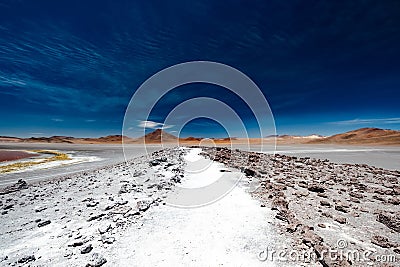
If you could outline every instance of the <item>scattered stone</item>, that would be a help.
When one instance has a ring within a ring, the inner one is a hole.
[[[322,206],[330,207],[331,205],[328,201],[322,200],[320,202],[321,207]]]
[[[312,247],[316,244],[318,244],[322,242],[323,241],[322,237],[321,237],[312,231],[308,230],[306,230],[303,236],[303,238],[302,242],[307,245],[307,246]]]
[[[105,211],[113,209],[117,204],[115,203],[108,205],[104,208]]]
[[[74,247],[81,246],[85,243],[82,241],[77,241],[73,243],[68,245],[70,247]]]
[[[255,175],[255,171],[251,169],[247,168],[245,168],[243,172],[244,172],[246,176],[254,176]]]
[[[51,223],[51,221],[50,220],[46,220],[46,221],[39,222],[37,226],[40,227],[46,226],[47,225]]]
[[[0,189],[0,195],[3,195],[18,191],[29,188],[27,182],[21,179],[19,181],[13,185],[8,186],[4,188]]]
[[[350,199],[351,202],[357,203],[361,203],[360,200],[352,197]]]
[[[106,263],[107,261],[103,256],[98,253],[93,253],[91,257],[91,258],[90,262],[85,266],[87,267],[99,267]]]
[[[323,193],[325,192],[325,188],[321,185],[315,184],[308,186],[308,190],[312,192]]]
[[[158,160],[157,159],[150,161],[149,165],[150,163],[150,166],[156,166],[161,164],[162,163]]]
[[[109,212],[112,214],[125,214],[131,210],[133,209],[129,206],[119,206],[115,208],[111,211]]]
[[[378,195],[373,195],[372,198],[373,198],[380,201],[385,202],[386,202],[386,198],[384,196]]]
[[[278,219],[289,223],[289,221],[285,214],[280,212],[281,213],[279,213],[274,217]]]
[[[35,212],[40,212],[47,209],[47,207],[43,206],[41,207],[37,207],[35,208]]]
[[[93,248],[91,244],[88,244],[88,245],[82,248],[80,252],[82,253],[80,254],[86,254],[91,252]]]
[[[286,210],[288,209],[289,202],[288,204],[287,200],[283,197],[279,197],[275,198],[272,202],[272,206],[279,209]]]
[[[110,223],[106,223],[104,224],[98,228],[99,233],[102,234],[106,233],[107,232],[111,229],[111,225]]]
[[[377,221],[385,225],[389,228],[397,232],[400,232],[400,216],[398,215],[393,215],[393,216],[382,214],[384,213],[380,213],[377,217]]]
[[[129,193],[131,191],[128,189],[128,185],[127,184],[123,184],[120,189],[119,192],[119,194]]]
[[[326,225],[321,223],[320,223],[317,225],[321,228],[326,228]]]
[[[34,255],[29,255],[31,256],[25,256],[19,259],[18,258],[18,263],[22,263],[21,264],[33,261],[37,260],[36,259]]]
[[[307,191],[299,191],[298,194],[300,196],[306,197],[309,196],[310,193]]]
[[[389,242],[388,238],[378,235],[374,235],[371,240],[372,243],[379,246],[383,248],[388,248],[392,247],[392,243],[390,242]]]
[[[111,236],[102,236],[101,239],[103,244],[111,244],[115,242],[115,237]]]
[[[140,211],[137,209],[131,209],[131,210],[125,213],[124,216],[126,218],[132,216],[136,216],[140,215]]]
[[[151,200],[139,200],[141,201],[137,201],[136,205],[137,205],[138,210],[144,212],[142,211],[146,211],[150,206],[152,202]]]
[[[393,197],[389,199],[388,200],[387,202],[394,205],[400,205],[400,198],[394,197]]]
[[[346,224],[347,220],[346,218],[342,217],[336,217],[334,220],[341,224]]]
[[[300,224],[290,224],[286,227],[286,231],[290,233],[292,233],[296,232],[297,229]]]
[[[121,206],[126,204],[129,202],[126,200],[120,200],[122,201],[118,201],[117,204]]]
[[[3,210],[7,210],[12,209],[14,205],[13,204],[9,204],[5,206],[4,205]]]
[[[99,213],[101,214],[94,215],[90,217],[89,217],[87,221],[89,222],[95,220],[96,220],[106,215],[105,213]]]
[[[354,191],[349,193],[350,196],[355,198],[360,199],[364,197],[361,193],[355,192]]]
[[[94,207],[98,205],[100,203],[98,202],[89,202],[85,205],[88,207]]]
[[[336,205],[335,208],[335,210],[345,213],[348,213],[348,210],[344,207],[340,205]]]
[[[73,253],[72,251],[69,251],[65,252],[66,253],[62,256],[68,259],[70,259],[72,257]]]

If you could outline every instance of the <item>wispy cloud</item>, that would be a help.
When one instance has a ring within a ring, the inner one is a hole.
[[[369,124],[400,124],[400,118],[375,118],[373,119],[358,119],[346,120],[340,121],[330,122],[330,124],[343,125],[350,125]]]
[[[156,122],[152,121],[139,121],[139,122],[138,126],[143,128],[158,129],[166,129],[171,128],[174,126],[172,125],[166,125],[163,123]]]
[[[51,120],[55,122],[62,122],[65,120],[58,118],[52,118]]]
[[[93,119],[86,119],[85,122],[95,122],[97,120]]]

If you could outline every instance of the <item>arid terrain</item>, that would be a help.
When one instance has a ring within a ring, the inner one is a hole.
[[[179,265],[324,266],[399,266],[400,254],[400,194],[399,147],[389,142],[395,140],[398,132],[376,129],[361,129],[352,132],[330,137],[277,137],[278,146],[276,152],[269,147],[264,150],[255,139],[249,148],[238,139],[210,139],[206,141],[193,137],[182,139],[158,130],[124,146],[125,156],[121,145],[108,143],[91,144],[53,143],[23,141],[2,143],[0,147],[5,159],[0,165],[4,173],[0,174],[0,216],[2,223],[0,229],[0,266],[116,266]],[[193,208],[177,208],[172,200],[180,199],[185,188],[202,188],[224,181],[239,179],[222,197]],[[360,145],[354,140],[373,139],[380,135],[384,141],[376,141]]]
[[[61,266],[103,266],[126,265],[130,266],[184,264],[199,266],[206,264],[235,264],[261,266],[396,266],[399,259],[400,230],[399,189],[400,172],[396,170],[387,170],[362,164],[340,164],[324,160],[232,150],[221,147],[182,147],[166,149],[119,164],[115,164],[38,182],[27,182],[22,179],[12,185],[0,188],[1,229],[1,265],[30,266],[54,265]],[[183,209],[165,205],[180,187],[206,184],[218,180],[221,175],[242,178],[235,188],[220,200],[200,208]],[[288,257],[293,251],[301,255],[311,252],[312,257],[300,258]],[[197,164],[208,167],[197,174],[190,171]],[[338,259],[325,253],[332,252],[344,254]],[[271,255],[271,250],[282,253],[280,257]]]
[[[256,138],[251,138],[247,139],[243,138],[212,138],[209,140],[217,144],[244,144],[248,143],[252,144],[269,143],[277,142],[277,144],[331,144],[354,145],[400,145],[400,131],[375,128],[363,128],[330,136],[323,136],[315,134],[307,136],[279,135],[266,137],[262,139]],[[204,138],[198,137],[192,137],[180,138],[160,129],[158,129],[141,137],[135,138],[119,135],[113,135],[96,138],[79,138],[64,136],[40,137],[20,138],[16,137],[0,136],[0,142],[31,143],[54,143],[77,144],[121,144],[122,142],[126,144],[161,143],[174,143],[184,145],[199,145]]]

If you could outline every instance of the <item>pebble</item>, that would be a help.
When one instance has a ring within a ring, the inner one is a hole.
[[[86,254],[91,252],[93,248],[91,244],[88,244],[88,245],[82,248],[81,250],[81,254]]]
[[[40,227],[46,226],[47,225],[51,223],[51,221],[50,220],[46,220],[46,221],[39,222],[37,226]]]
[[[107,261],[103,256],[98,253],[93,253],[91,257],[91,258],[90,262],[85,266],[87,267],[99,267],[106,263]]]

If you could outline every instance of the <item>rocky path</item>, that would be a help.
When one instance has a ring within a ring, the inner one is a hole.
[[[308,248],[323,266],[400,266],[400,171],[378,168],[364,164],[340,164],[331,162],[327,160],[313,159],[308,157],[300,158],[282,155],[273,155],[220,148],[203,148],[204,155],[228,166],[242,170],[251,179],[259,182],[260,186],[253,192],[253,196],[259,199],[268,207],[276,212],[274,224],[282,230],[281,234],[289,240],[294,240],[294,249],[299,252]]]
[[[161,206],[155,207],[144,216],[137,225],[132,226],[127,232],[128,234],[119,240],[112,250],[112,265],[119,266],[252,266],[274,266],[272,262],[261,262],[258,258],[258,253],[268,247],[275,247],[277,242],[285,243],[283,240],[277,240],[277,234],[269,223],[273,217],[272,212],[268,209],[261,207],[259,202],[251,197],[247,191],[248,185],[247,181],[242,181],[226,196],[214,203],[196,208],[180,208],[169,206]],[[204,186],[217,180],[221,175],[220,170],[226,170],[223,165],[209,160],[199,156],[201,149],[191,149],[186,157],[185,176],[180,186],[189,188]],[[233,171],[227,174],[233,176],[242,175],[240,173]],[[208,166],[197,172],[193,172],[199,166]]]
[[[20,181],[12,186],[0,188],[0,266],[221,266],[399,266],[400,240],[400,229],[399,190],[400,174],[399,170],[387,170],[359,164],[338,164],[323,160],[264,154],[219,148],[196,148],[172,148],[153,153],[147,157],[139,157],[126,164],[118,164],[38,183],[28,183]],[[182,189],[204,188],[223,180],[222,186],[233,185],[242,174],[246,175],[219,201],[204,202],[200,207],[186,208],[171,206],[171,200],[196,199],[200,196]],[[307,253],[312,253],[319,258],[307,258]]]

